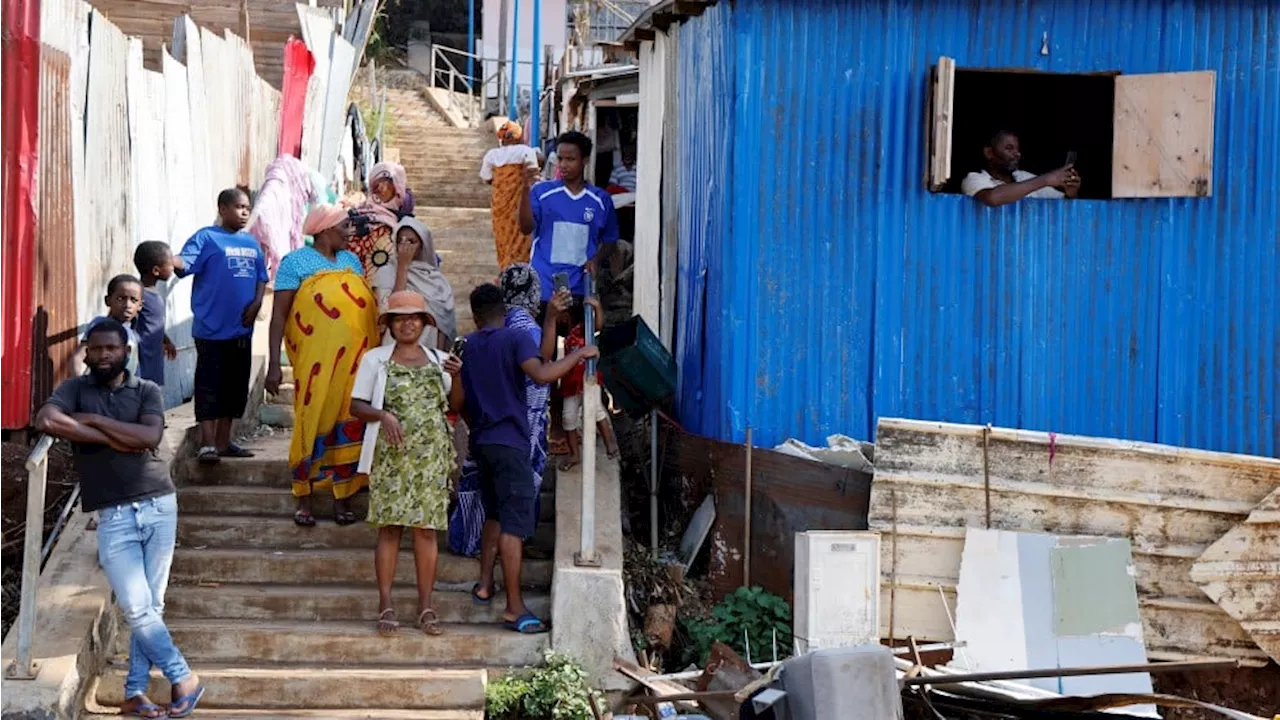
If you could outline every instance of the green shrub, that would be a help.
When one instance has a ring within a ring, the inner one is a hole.
[[[509,675],[489,683],[486,692],[486,715],[495,720],[593,720],[588,697],[596,692],[588,685],[586,673],[578,663],[568,656],[549,650],[545,654],[545,664],[526,673]]]
[[[772,657],[775,630],[779,658],[789,656],[792,642],[791,623],[791,609],[781,597],[756,586],[749,588],[742,586],[712,609],[709,618],[684,620],[685,631],[689,634],[691,657],[685,658],[700,665],[705,663],[712,644],[717,641],[724,643],[745,657],[748,653],[743,637],[749,640],[751,661],[757,662]]]

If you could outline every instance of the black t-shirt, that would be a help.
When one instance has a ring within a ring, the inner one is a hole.
[[[75,465],[81,477],[82,509],[87,512],[176,492],[167,467],[155,449],[141,452],[120,452],[106,445],[73,443]],[[98,384],[88,375],[72,378],[59,385],[47,402],[67,413],[87,413],[100,415],[124,422],[139,424],[143,415],[153,415],[163,418],[164,409],[160,388],[154,383],[127,373],[124,383],[115,388]]]

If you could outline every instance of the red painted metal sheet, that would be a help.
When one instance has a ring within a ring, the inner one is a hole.
[[[73,188],[73,117],[71,94],[71,57],[67,50],[46,42],[41,47],[39,109],[38,218],[34,288],[34,315],[31,393],[31,406],[33,410],[46,400],[57,383],[71,376],[78,327],[75,238],[75,198]],[[74,3],[45,1],[46,6],[54,4],[73,9]]]
[[[5,0],[3,7],[3,171],[4,259],[1,276],[3,304],[0,343],[3,354],[0,363],[0,423],[6,429],[26,427],[30,419],[33,284],[36,214],[35,182],[38,145],[37,107],[39,88],[39,0]]]
[[[284,48],[284,75],[282,83],[282,90],[278,155],[287,153],[300,158],[306,97],[309,80],[315,68],[315,60],[310,51],[302,40],[290,37]]]

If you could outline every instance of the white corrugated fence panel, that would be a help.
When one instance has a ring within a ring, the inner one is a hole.
[[[129,41],[129,53],[127,76],[132,191],[130,197],[134,220],[133,227],[133,246],[147,240],[165,239],[169,236],[165,204],[156,201],[166,196],[165,139],[164,115],[165,111],[165,91],[163,75],[143,68],[143,47],[140,39],[132,37]]]
[[[209,116],[203,56],[202,33],[189,16],[185,16],[178,21],[182,23],[183,47],[185,55],[176,58],[185,63],[186,80],[191,136],[191,180],[190,189],[193,209],[200,223],[211,222],[216,212],[215,192],[212,177],[209,137]],[[185,238],[174,235],[170,237],[171,242],[180,244]]]
[[[639,51],[639,91],[640,97],[637,148],[637,176],[634,249],[634,311],[655,331],[659,328],[660,296],[659,259],[662,220],[661,209],[662,137],[665,100],[665,35],[662,43],[643,41]]]
[[[88,73],[84,188],[88,202],[86,232],[77,234],[77,289],[81,323],[106,312],[103,300],[107,283],[113,275],[132,271],[133,225],[131,202],[132,183],[129,145],[127,75],[129,44],[127,37],[104,16],[94,11],[90,25],[91,52]]]
[[[331,55],[335,34],[333,23],[327,16],[305,5],[298,4],[297,9],[302,29],[303,38],[315,61],[315,67],[308,83],[304,114],[301,160],[310,168],[320,168],[321,164],[326,104],[330,73]]]
[[[165,123],[165,162],[168,181],[164,192],[157,197],[164,197],[167,210],[165,235],[174,253],[178,253],[187,238],[203,225],[202,210],[211,200],[194,192],[196,184],[204,181],[197,168],[196,157],[200,145],[195,139],[188,69],[167,52],[163,52],[162,61],[166,88]],[[166,305],[166,332],[178,350],[178,358],[166,362],[165,379],[165,403],[170,407],[179,404],[192,395],[194,386],[195,352],[192,330],[193,317],[190,303],[192,282],[175,278],[169,281]]]
[[[345,123],[348,104],[348,94],[355,67],[356,59],[354,47],[346,40],[335,36],[333,43],[333,51],[330,61],[330,68],[326,99],[324,107],[324,127],[319,171],[327,179],[332,178],[336,170],[341,139]]]

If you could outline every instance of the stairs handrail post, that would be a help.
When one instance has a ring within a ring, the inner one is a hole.
[[[53,436],[45,435],[39,441],[26,460],[28,475],[26,522],[24,536],[23,566],[21,579],[19,615],[16,621],[18,638],[15,658],[6,670],[6,678],[16,680],[34,680],[39,670],[38,664],[32,660],[32,647],[36,614],[43,537],[48,461],[48,453],[54,441]]]
[[[600,396],[596,374],[596,360],[588,359],[584,370],[582,440],[582,456],[580,526],[580,550],[575,556],[575,565],[595,567],[600,565],[596,552],[596,441],[597,429],[594,419],[599,408]],[[588,305],[584,313],[584,339],[588,346],[595,345],[595,323],[594,311]],[[584,300],[593,296],[593,279],[590,273],[583,273]]]

